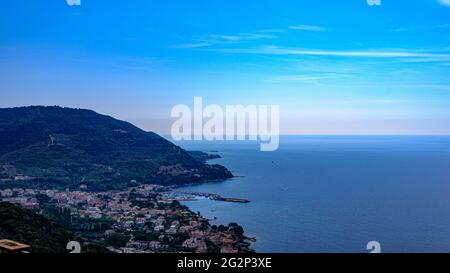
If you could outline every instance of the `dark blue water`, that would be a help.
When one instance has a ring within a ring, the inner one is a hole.
[[[190,190],[218,193],[226,197],[237,197],[251,199],[251,203],[243,204],[204,200],[185,202],[190,208],[210,218],[217,217],[214,224],[240,223],[245,229],[247,234],[258,237],[254,247],[259,252],[367,252],[366,243],[373,240],[380,241],[383,252],[450,252],[450,137],[333,137],[309,136],[305,137],[282,137],[280,148],[277,152],[260,152],[258,145],[249,143],[187,142],[178,144],[185,148],[207,151],[217,150],[222,158],[211,162],[224,165],[235,174],[243,177],[219,183],[205,184],[186,188]]]

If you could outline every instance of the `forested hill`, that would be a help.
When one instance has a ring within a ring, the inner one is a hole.
[[[65,253],[67,243],[76,237],[61,227],[42,216],[35,213],[29,210],[23,209],[13,204],[5,202],[0,202],[0,239],[6,239],[13,240],[32,246],[31,252],[43,253]]]
[[[27,107],[0,109],[0,183],[26,183],[34,186],[75,188],[84,186],[92,190],[108,190],[143,183],[153,183],[167,185],[180,185],[188,183],[196,183],[231,178],[232,174],[224,167],[217,165],[209,165],[196,158],[192,157],[189,153],[153,132],[146,132],[129,123],[88,110],[54,107],[31,106]]]

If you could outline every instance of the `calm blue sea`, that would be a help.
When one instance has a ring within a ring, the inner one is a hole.
[[[260,152],[256,143],[212,142],[185,142],[176,144],[191,150],[218,151],[222,158],[210,162],[224,165],[239,177],[225,182],[206,184],[185,188],[189,190],[218,193],[224,196],[250,199],[251,203],[243,204],[204,200],[185,202],[193,211],[199,211],[208,218],[218,217],[212,223],[217,224],[240,223],[245,229],[247,234],[258,237],[254,247],[257,252],[367,252],[366,243],[373,240],[380,241],[382,252],[450,252],[450,137],[422,136],[287,136],[281,138],[280,150],[273,152]]]

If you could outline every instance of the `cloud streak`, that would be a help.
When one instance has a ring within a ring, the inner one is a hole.
[[[174,45],[173,48],[185,49],[190,48],[195,48],[208,47],[212,45],[209,43],[187,43],[189,44],[184,44]]]
[[[322,81],[320,80],[347,78],[348,78],[353,76],[348,74],[330,73],[324,73],[320,74],[306,74],[296,75],[280,76],[274,77],[271,79],[266,82],[268,82],[272,83],[293,82],[316,83]]]
[[[279,34],[285,33],[289,30],[309,31],[322,32],[327,30],[323,27],[319,26],[307,25],[296,25],[288,27],[287,29],[266,29],[249,32],[233,34],[214,34],[206,35],[202,37],[196,39],[192,39],[190,43],[181,44],[172,46],[172,48],[193,48],[208,47],[216,45],[235,44],[260,40],[275,39],[279,38]]]
[[[306,31],[323,32],[327,31],[326,30],[324,27],[311,25],[292,25],[294,26],[290,26],[289,29],[293,30]]]
[[[450,27],[450,24],[439,24],[441,25],[428,26],[410,27],[403,27],[391,29],[390,32],[399,32],[416,31],[426,31],[430,30],[446,28]]]
[[[287,55],[320,56],[337,57],[360,58],[419,58],[438,61],[450,61],[450,54],[428,53],[417,52],[406,50],[393,51],[389,50],[373,50],[357,51],[353,50],[345,51],[330,50],[308,49],[285,48],[274,46],[268,46],[251,49],[236,48],[232,49],[220,49],[221,52],[228,53],[250,54],[273,55]]]
[[[249,41],[254,40],[269,39],[273,39],[278,38],[278,36],[274,34],[257,32],[252,32],[254,33],[242,33],[234,35],[218,35],[216,34],[210,35],[201,39],[199,39],[205,42],[214,43],[225,43],[234,42]]]
[[[191,43],[180,44],[172,46],[172,48],[184,49],[208,47],[216,45],[237,44],[251,41],[267,39],[275,39],[279,37],[276,34],[281,32],[281,30],[274,30],[261,30],[247,33],[229,34],[213,34],[209,35],[196,39]]]

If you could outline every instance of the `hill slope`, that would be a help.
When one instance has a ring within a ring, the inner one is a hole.
[[[0,202],[0,224],[0,238],[18,241],[32,246],[32,252],[57,253],[65,253],[67,243],[76,237],[59,226],[40,215],[33,213],[32,211],[23,209],[13,204],[4,202]]]
[[[0,109],[0,179],[4,181],[17,180],[37,186],[47,185],[52,187],[57,186],[75,188],[85,184],[90,189],[100,190],[120,188],[132,183],[152,183],[168,185],[178,185],[230,178],[232,174],[224,167],[217,165],[209,165],[191,156],[184,150],[152,132],[146,132],[126,122],[117,120],[111,117],[98,114],[91,110],[71,109],[70,108],[33,106],[28,107]]]

